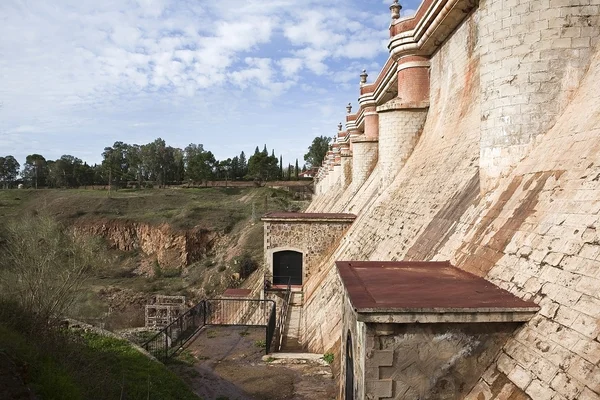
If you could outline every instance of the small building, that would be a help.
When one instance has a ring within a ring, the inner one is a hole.
[[[342,345],[342,391],[341,398],[348,399],[462,399],[474,386],[506,342],[523,322],[530,320],[539,309],[536,303],[525,301],[481,278],[454,267],[448,262],[343,262],[335,263],[344,287]]]
[[[267,272],[272,278],[272,285],[287,285],[289,279],[291,286],[301,287],[319,264],[324,254],[339,243],[341,238],[357,217],[351,214],[300,213],[270,213],[263,216],[262,220],[265,224],[265,240],[264,247]]]

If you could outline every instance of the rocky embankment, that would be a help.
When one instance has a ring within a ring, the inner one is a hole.
[[[177,230],[167,224],[153,225],[145,223],[123,220],[90,220],[77,222],[73,227],[76,234],[95,236],[99,236],[105,239],[111,247],[123,251],[138,251],[151,260],[155,260],[163,271],[183,268],[192,263],[199,260],[208,253],[212,251],[219,233],[201,228],[195,228],[187,230]]]

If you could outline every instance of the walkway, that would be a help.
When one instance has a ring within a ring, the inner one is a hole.
[[[178,358],[182,362],[172,365],[171,369],[183,378],[201,398],[207,399],[238,400],[276,400],[280,399],[303,400],[326,400],[335,398],[335,386],[329,367],[318,362],[309,362],[299,361],[293,364],[282,364],[277,360],[264,356],[264,328],[210,326],[204,328],[196,338],[189,343]]]

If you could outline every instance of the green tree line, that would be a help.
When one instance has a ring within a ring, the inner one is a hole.
[[[289,164],[284,168],[282,156],[277,157],[273,149],[270,155],[265,144],[262,152],[257,145],[254,153],[249,157],[242,151],[239,155],[222,160],[217,160],[211,151],[205,149],[202,144],[190,144],[183,149],[169,146],[163,139],[159,138],[145,145],[130,144],[119,141],[103,149],[101,163],[91,165],[72,155],[65,155],[55,160],[46,159],[42,154],[29,154],[22,166],[12,155],[0,157],[0,188],[9,188],[21,183],[28,187],[70,188],[97,185],[110,185],[116,188],[130,186],[142,187],[152,185],[163,186],[173,184],[206,184],[210,181],[221,180],[252,180],[261,182],[265,181],[298,179],[301,171],[297,159],[294,165]]]

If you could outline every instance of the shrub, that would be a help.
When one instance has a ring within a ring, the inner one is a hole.
[[[241,258],[238,264],[238,271],[242,279],[247,279],[258,267],[258,263],[246,252]]]
[[[29,216],[7,224],[4,234],[4,241],[0,248],[0,300],[14,300],[28,315],[36,315],[40,322],[47,323],[55,317],[63,315],[70,306],[85,280],[89,277],[91,271],[97,269],[102,259],[98,255],[103,253],[99,242],[75,236],[49,217]]]
[[[332,364],[334,360],[334,354],[329,352],[327,353],[325,353],[323,357],[322,357],[325,362],[329,364]]]

